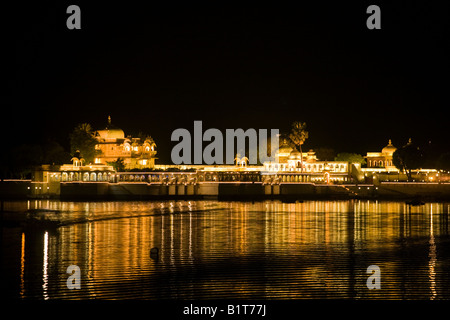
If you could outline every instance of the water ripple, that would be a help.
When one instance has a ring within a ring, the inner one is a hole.
[[[449,205],[445,203],[428,203],[424,206],[411,208],[400,202],[356,201],[307,201],[303,203],[287,204],[275,201],[249,202],[183,201],[133,202],[75,202],[44,201],[34,204],[18,203],[28,209],[40,209],[40,214],[48,210],[48,217],[56,217],[59,223],[56,229],[29,227],[3,228],[2,261],[2,279],[6,286],[3,293],[11,297],[30,299],[217,299],[223,298],[258,299],[438,299],[450,299],[450,240],[448,232]],[[69,276],[65,270],[72,264],[79,265],[81,272],[81,289],[68,289],[66,283]],[[380,290],[369,290],[366,283],[369,275],[366,268],[371,265],[376,265],[381,269]],[[158,254],[150,254],[151,248],[158,248]]]

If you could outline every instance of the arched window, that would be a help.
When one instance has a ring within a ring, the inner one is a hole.
[[[90,176],[90,181],[96,181],[96,173],[94,172],[92,172]]]
[[[77,157],[74,157],[70,160],[73,162],[73,166],[75,167],[79,166],[80,162],[80,161]]]

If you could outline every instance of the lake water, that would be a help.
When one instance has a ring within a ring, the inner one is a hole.
[[[46,200],[3,202],[3,210],[21,212],[32,209],[46,209],[32,213],[43,219],[57,221],[56,227],[36,224],[26,227],[2,224],[1,276],[3,297],[18,299],[217,299],[225,298],[245,299],[450,299],[450,240],[448,226],[450,203],[429,203],[416,207],[400,202],[376,201],[306,201],[302,203],[283,203],[275,201],[246,202],[196,201],[161,201],[69,202]],[[380,268],[380,289],[369,290],[367,286],[367,268],[373,264]],[[80,267],[80,289],[67,289],[67,269],[71,264]],[[151,248],[158,248],[158,254],[151,254]]]

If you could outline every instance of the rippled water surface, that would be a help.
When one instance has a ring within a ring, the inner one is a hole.
[[[207,299],[230,298],[273,299],[333,298],[348,299],[450,299],[450,239],[448,231],[449,203],[427,203],[423,206],[411,207],[402,202],[356,201],[307,201],[303,203],[191,201],[133,202],[67,202],[41,200],[43,201],[3,202],[3,208],[9,217],[31,210],[30,217],[37,217],[42,221],[20,225],[2,222],[1,280],[3,296],[30,299]],[[67,289],[67,268],[71,265],[79,266],[81,273],[81,289]],[[380,289],[368,290],[366,283],[369,275],[366,270],[371,264],[380,267]],[[151,248],[158,248],[158,254],[151,254]],[[42,223],[51,220],[54,224]]]

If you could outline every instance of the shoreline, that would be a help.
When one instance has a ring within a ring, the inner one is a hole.
[[[38,183],[27,180],[5,180],[0,182],[0,200],[39,199],[84,200],[91,201],[138,200],[169,200],[173,199],[186,200],[201,200],[208,199],[220,201],[250,201],[277,200],[288,203],[305,200],[343,200],[358,199],[404,201],[410,200],[431,201],[450,201],[450,183],[387,182],[383,182],[376,184],[326,184],[304,183],[284,183],[271,185],[259,183],[235,183],[207,182],[195,184],[166,184],[142,183],[78,182],[52,183]]]

